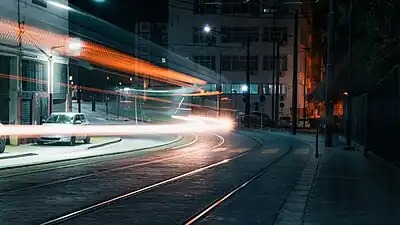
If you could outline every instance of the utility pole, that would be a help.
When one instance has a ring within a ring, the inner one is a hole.
[[[297,121],[297,103],[298,97],[297,99],[298,81],[298,12],[296,8],[295,12],[294,17],[294,38],[293,59],[293,69],[292,90],[292,135],[296,135]]]
[[[353,91],[351,87],[352,85],[352,22],[353,0],[350,0],[349,11],[349,19],[348,24],[349,22],[348,47],[348,69],[347,90],[348,96],[347,94],[346,121],[346,145],[351,147],[352,131],[352,91]]]
[[[325,147],[332,147],[332,135],[333,113],[333,105],[330,96],[329,86],[331,77],[333,77],[333,46],[335,26],[335,12],[334,14],[335,0],[329,0],[329,12],[328,31],[328,35],[327,58],[327,72],[325,76],[325,105],[326,109],[325,132]]]
[[[275,122],[277,128],[279,125],[279,114],[280,106],[279,108],[281,90],[280,89],[280,68],[281,64],[280,55],[280,43],[279,39],[276,43],[276,63],[275,67],[276,73],[276,83],[274,84],[275,88],[275,114],[274,112],[275,118]]]
[[[251,92],[250,83],[250,36],[247,37],[246,46],[246,59],[246,80],[247,92],[244,94],[246,94],[245,111],[246,116],[248,117],[247,122],[247,126],[249,129],[250,125],[250,118],[249,120],[250,112],[250,90]]]
[[[306,110],[307,92],[307,57],[307,52],[312,48],[308,48],[306,45],[306,48],[302,49],[304,50],[304,73],[303,90],[303,95],[304,93],[303,100],[303,128],[307,127],[306,126],[306,120],[307,114]]]
[[[276,47],[276,8],[277,7],[275,7],[273,19],[273,33],[272,40],[273,38],[272,56],[272,103],[271,117],[274,123],[275,122],[278,122],[273,120],[275,120],[275,94],[276,90],[275,83],[275,69],[276,65],[275,60],[276,62],[276,56],[275,51]],[[276,4],[274,5],[276,6]]]
[[[79,75],[79,64],[77,64],[77,71],[76,69],[77,73],[77,95],[78,109],[78,113],[81,113],[81,91]]]
[[[217,91],[222,92],[222,55],[220,51],[219,60],[219,83]],[[218,119],[220,117],[221,109],[220,105],[221,103],[220,104],[221,97],[219,93],[217,96],[217,115]]]

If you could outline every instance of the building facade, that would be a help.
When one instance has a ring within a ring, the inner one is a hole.
[[[22,33],[22,53],[18,51],[18,39],[7,39],[3,37],[0,38],[0,104],[4,107],[0,114],[1,123],[6,124],[37,124],[49,114],[49,94],[52,93],[53,102],[66,102],[67,94],[67,88],[64,84],[68,83],[68,60],[65,58],[52,53],[52,49],[48,49],[44,48],[39,44],[41,40],[36,40],[36,37],[30,37],[28,34]],[[60,5],[68,6],[68,1],[64,0],[45,1],[43,0],[28,0],[24,1],[10,0],[0,2],[1,23],[9,22],[14,24],[18,28],[18,19],[21,23],[22,29],[28,27],[37,28],[62,35],[68,35],[68,10]],[[18,139],[14,138],[9,139],[14,144],[18,144]],[[23,71],[18,71],[20,67]]]
[[[170,0],[169,9],[169,24],[168,28],[169,38],[169,49],[174,52],[190,59],[194,62],[215,71],[222,76],[222,85],[223,99],[229,99],[228,103],[222,104],[226,107],[236,108],[240,112],[244,112],[243,87],[246,83],[246,42],[250,39],[250,77],[251,111],[262,111],[272,116],[272,94],[279,89],[279,116],[291,115],[292,92],[293,64],[294,41],[298,41],[298,49],[294,51],[298,54],[298,77],[304,68],[304,57],[300,56],[302,46],[300,40],[301,23],[299,23],[299,34],[297,40],[294,39],[294,9],[301,11],[299,5],[285,5],[277,8],[265,1],[263,6],[259,3],[227,0],[212,1],[202,0],[191,0],[186,3],[176,0]],[[279,54],[280,62],[280,84],[278,89],[273,83],[274,64],[273,53],[273,40],[280,42]],[[299,76],[298,91],[298,110],[304,107],[303,84]],[[211,28],[209,33],[203,31],[205,25]],[[265,95],[265,102],[260,101],[261,95]],[[215,89],[216,85],[209,84],[210,89]],[[275,27],[274,33],[274,12],[276,12]]]

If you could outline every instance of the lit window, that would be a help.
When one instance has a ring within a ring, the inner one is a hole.
[[[263,94],[266,95],[271,95],[276,93],[276,85],[270,84],[263,84]],[[279,94],[282,95],[286,95],[287,93],[287,86],[284,84],[280,84],[279,87]]]

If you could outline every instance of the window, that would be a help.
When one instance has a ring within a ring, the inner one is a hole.
[[[216,68],[216,57],[214,56],[193,56],[193,61],[198,64],[212,70],[215,70]]]
[[[242,94],[244,93],[242,89],[242,87],[246,85],[247,84],[223,84],[222,86],[224,91],[225,89],[227,90],[222,92],[225,94]],[[257,84],[250,84],[250,94],[257,95],[258,95],[259,91],[259,85]]]
[[[222,92],[225,94],[231,94],[232,92],[232,84],[222,84]]]
[[[203,32],[203,29],[198,27],[194,27],[196,28],[193,28],[193,43],[207,43],[211,45],[215,45],[216,43],[216,39],[215,35],[208,33]]]
[[[42,7],[47,8],[47,1],[45,0],[32,0],[32,3],[38,5]]]
[[[246,56],[221,56],[221,62],[222,70],[227,71],[246,71],[247,67],[247,61]],[[258,71],[258,56],[250,56],[250,69],[253,71]]]
[[[201,87],[203,90],[212,92],[213,91],[217,91],[217,85],[215,84],[207,84]]]
[[[268,42],[273,42],[274,39],[279,42],[287,42],[288,33],[287,32],[287,27],[275,27],[275,28],[276,31],[274,36],[274,28],[272,27],[264,27],[263,32],[263,41]]]
[[[249,8],[249,4],[242,0],[222,0],[222,13],[229,14],[239,14],[248,13],[250,12]]]
[[[252,42],[260,41],[259,40],[259,28],[257,27],[221,27],[221,33],[224,35],[221,35],[221,42],[229,43],[234,42],[246,42],[248,37]]]
[[[67,70],[68,72],[68,67],[67,65],[54,62],[53,65],[53,72],[54,70],[53,79],[54,80],[53,89],[54,93],[56,94],[58,93],[63,94],[64,97],[67,92],[67,87],[62,84],[68,84],[68,75]]]
[[[250,84],[250,94],[252,94],[257,95],[258,93],[259,85],[257,84]]]
[[[202,13],[207,14],[205,13],[213,14],[217,13],[217,9],[218,5],[216,3],[215,5],[215,0],[197,0],[195,3],[195,13],[202,14]]]
[[[276,93],[276,85],[270,84],[263,84],[263,94],[266,95],[271,95]],[[280,84],[279,87],[279,94],[282,95],[286,95],[287,93],[287,86],[284,84]]]
[[[43,82],[36,82],[37,79],[38,80],[43,80],[43,81],[47,80],[47,65],[39,62],[31,61],[27,60],[23,60],[22,63],[22,69],[23,77],[27,79],[22,81],[22,89],[25,91],[47,91],[47,82],[41,83]]]
[[[274,61],[272,56],[264,56],[263,59],[263,70],[266,71],[272,71],[274,70],[274,66],[273,65]],[[283,71],[287,71],[288,69],[288,60],[287,55],[281,55],[280,60],[280,70]]]
[[[263,59],[263,70],[266,71],[273,71],[274,67],[273,64],[274,63],[273,61],[273,57],[271,56],[264,56]]]

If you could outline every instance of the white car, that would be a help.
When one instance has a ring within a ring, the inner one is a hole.
[[[78,113],[67,113],[64,112],[60,113],[53,113],[49,116],[47,120],[41,122],[43,126],[51,126],[63,128],[61,127],[65,126],[76,126],[89,125],[89,122],[84,114]],[[84,136],[71,136],[55,135],[50,136],[42,136],[37,139],[37,144],[42,145],[46,143],[66,143],[72,146],[75,145],[75,141],[82,141],[87,144],[90,143],[90,137],[86,135]]]
[[[0,153],[3,153],[5,151],[6,145],[6,136],[2,135],[0,137]],[[0,122],[0,126],[4,126],[1,124]]]

